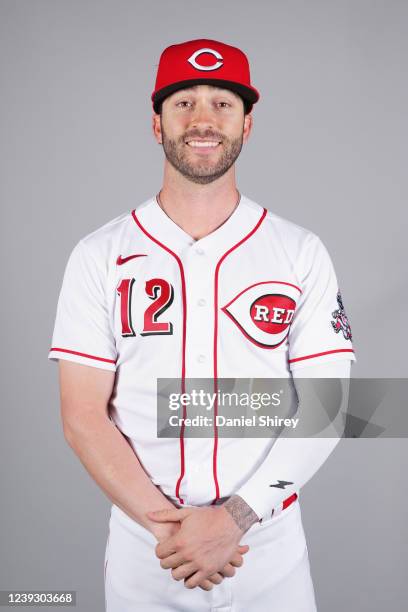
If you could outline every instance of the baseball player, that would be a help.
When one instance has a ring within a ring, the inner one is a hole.
[[[82,238],[72,250],[64,273],[49,358],[59,361],[62,417],[65,437],[93,478],[112,502],[104,565],[106,612],[156,611],[313,612],[316,604],[299,504],[299,492],[329,456],[341,437],[279,438],[220,437],[215,426],[212,438],[187,438],[182,427],[178,438],[157,437],[157,378],[180,379],[182,390],[187,379],[213,378],[215,390],[219,378],[292,379],[298,385],[301,378],[330,377],[348,380],[354,355],[351,332],[331,258],[318,235],[268,210],[271,202],[259,204],[237,190],[234,164],[252,129],[252,107],[260,95],[251,83],[248,59],[240,49],[214,40],[200,39],[170,46],[161,54],[153,95],[153,135],[165,153],[163,183],[159,193]]]

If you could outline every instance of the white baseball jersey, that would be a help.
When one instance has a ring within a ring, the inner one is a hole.
[[[175,223],[160,207],[153,197],[130,212],[124,213],[79,241],[69,257],[59,298],[50,359],[64,359],[117,372],[110,406],[111,419],[128,438],[148,476],[175,504],[198,505],[208,504],[241,491],[275,443],[274,439],[250,438],[157,438],[156,378],[290,378],[293,372],[308,365],[355,359],[351,333],[333,265],[325,246],[316,234],[269,211],[242,194],[240,202],[231,216],[212,233],[196,241]],[[267,495],[276,494],[276,503],[283,501],[285,491],[268,489]]]

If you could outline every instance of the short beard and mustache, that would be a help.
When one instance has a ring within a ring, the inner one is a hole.
[[[207,184],[216,180],[228,171],[238,157],[242,148],[243,142],[243,134],[239,137],[235,139],[228,139],[220,134],[207,130],[202,133],[196,131],[192,131],[187,135],[182,136],[175,140],[168,138],[161,122],[162,139],[163,147],[166,157],[170,164],[186,178],[191,181],[198,184]],[[203,158],[201,161],[197,158],[196,163],[191,163],[188,157],[189,153],[186,149],[185,141],[194,139],[195,138],[208,139],[220,141],[223,148],[221,155],[216,163]]]

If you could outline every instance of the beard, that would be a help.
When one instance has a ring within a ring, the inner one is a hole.
[[[189,133],[176,139],[172,139],[168,137],[164,129],[161,120],[162,142],[165,155],[170,164],[186,178],[194,183],[203,184],[207,184],[216,180],[227,172],[237,159],[241,151],[243,143],[243,132],[237,139],[230,139],[220,134],[213,131],[207,130],[202,133],[193,130]],[[219,140],[222,148],[222,154],[214,161],[209,158],[198,158],[194,162],[191,158],[191,153],[185,143],[187,139],[191,140],[195,138]]]

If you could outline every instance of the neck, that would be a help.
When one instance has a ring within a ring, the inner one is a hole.
[[[235,175],[235,167],[233,166],[221,177],[211,183],[203,185],[194,183],[188,180],[172,167],[166,160],[164,175],[163,186],[160,192],[159,201],[166,214],[187,233],[197,241],[215,230],[235,211],[240,195],[236,186]]]

